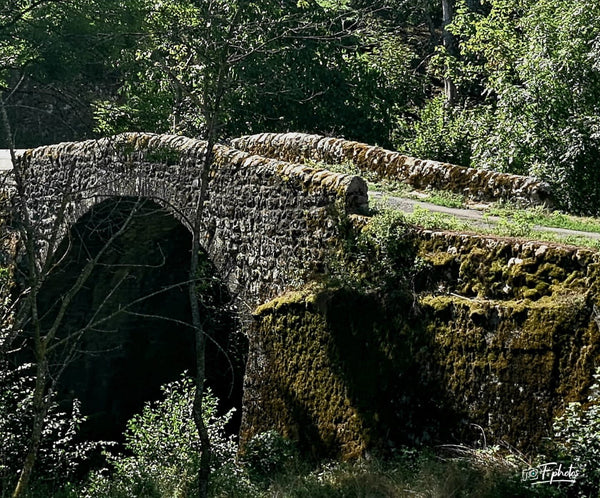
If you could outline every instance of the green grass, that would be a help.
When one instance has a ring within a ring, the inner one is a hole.
[[[535,229],[533,224],[517,216],[511,219],[501,218],[497,224],[490,223],[489,229],[460,219],[452,215],[434,212],[416,205],[412,213],[402,213],[402,217],[409,223],[427,229],[434,229],[477,233],[483,235],[492,235],[506,237],[511,237],[579,246],[600,251],[600,240],[592,239],[583,235],[562,235]],[[391,209],[380,205],[374,211]]]
[[[432,190],[428,197],[423,199],[428,202],[438,205],[453,208],[464,208],[466,204],[465,197],[461,194],[454,193],[449,191],[439,190]],[[426,193],[430,193],[427,190]]]
[[[417,225],[426,229],[439,229],[457,231],[471,231],[475,229],[471,225],[464,221],[460,220],[454,216],[442,213],[434,212],[422,207],[415,206],[412,213],[404,215],[406,221],[411,224]]]
[[[264,480],[252,482],[241,488],[215,489],[210,493],[210,497],[229,498],[341,498],[464,497],[489,498],[520,497],[559,497],[564,489],[557,486],[535,486],[521,481],[521,469],[528,465],[514,465],[506,457],[493,454],[486,459],[487,450],[469,450],[462,456],[427,449],[421,450],[405,448],[401,450],[396,458],[388,460],[370,458],[353,462],[323,462],[316,465],[301,461],[296,462],[281,471],[272,473]],[[63,490],[52,490],[52,494],[44,494],[50,490],[42,487],[32,489],[28,496],[35,498],[49,496],[72,498],[84,495],[78,494],[77,488],[67,484]],[[153,487],[141,487],[147,490],[145,496],[160,497],[164,496]],[[178,496],[182,498],[196,497],[195,488]],[[232,473],[231,479],[240,478]]]
[[[383,192],[391,196],[408,198],[430,203],[441,206],[452,208],[465,208],[466,202],[464,195],[455,193],[450,191],[432,189],[428,189],[424,191],[417,191],[409,185],[399,181],[380,180],[375,182],[369,182],[369,189]]]
[[[600,250],[600,241],[580,235],[562,235],[536,229],[536,227],[560,228],[578,231],[600,233],[600,219],[596,218],[574,216],[540,207],[524,209],[507,202],[492,204],[485,212],[484,217],[488,217],[489,229],[459,219],[454,216],[435,212],[415,206],[413,213],[403,215],[407,222],[428,229],[435,229],[459,231],[469,231],[482,234],[522,238],[573,245]],[[340,164],[328,164],[323,162],[307,161],[306,164],[312,167],[327,169],[333,172],[363,176],[368,182],[370,190],[377,190],[389,196],[415,199],[441,206],[453,208],[465,208],[466,200],[463,195],[443,190],[429,190],[417,192],[408,184],[398,181],[378,179],[373,172],[363,172],[351,161],[345,161]],[[500,221],[491,221],[490,216],[498,217]],[[375,213],[383,208],[375,206]]]
[[[520,223],[527,223],[540,226],[567,229],[579,231],[600,233],[600,218],[581,217],[570,215],[557,211],[550,211],[541,207],[522,209],[517,208],[508,204],[497,204],[487,209],[486,214],[496,216],[510,220],[515,220]]]

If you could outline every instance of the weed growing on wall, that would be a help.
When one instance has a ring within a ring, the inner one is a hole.
[[[370,218],[368,223],[361,230],[357,230],[352,227],[343,227],[342,231],[345,235],[343,248],[331,258],[328,265],[332,282],[336,285],[364,291],[380,290],[389,285],[397,286],[409,276],[415,258],[414,229],[406,220],[405,216],[398,211],[389,209],[381,211]]]

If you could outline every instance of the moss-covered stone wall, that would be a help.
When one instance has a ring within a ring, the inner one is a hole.
[[[552,420],[564,407],[567,401],[584,400],[595,368],[600,366],[600,319],[596,311],[600,293],[598,289],[599,255],[594,251],[573,247],[509,239],[426,231],[419,238],[419,257],[425,262],[418,290],[420,307],[425,317],[426,330],[433,338],[432,358],[449,395],[454,411],[471,422],[481,425],[493,440],[503,439],[522,449],[529,450],[540,445],[550,433]]]
[[[585,399],[595,367],[600,366],[600,318],[597,314],[599,253],[573,247],[454,233],[423,231],[414,236],[415,254],[412,298],[401,293],[385,297],[354,291],[319,288],[285,295],[255,310],[247,373],[242,439],[272,427],[299,441],[304,449],[320,455],[352,457],[374,449],[388,450],[404,443],[436,441],[471,443],[481,437],[480,425],[489,444],[503,440],[527,452],[539,451],[551,430],[553,417],[561,413],[567,402]]]
[[[353,458],[374,450],[388,451],[401,443],[415,443],[432,441],[442,415],[439,385],[428,378],[427,368],[421,368],[426,337],[409,326],[410,303],[402,300],[387,307],[374,296],[348,290],[317,287],[301,292],[291,292],[256,309],[250,337],[250,357],[247,365],[241,438],[243,442],[253,435],[273,428],[299,442],[302,450],[315,456]],[[397,314],[398,309],[406,309],[406,314]]]

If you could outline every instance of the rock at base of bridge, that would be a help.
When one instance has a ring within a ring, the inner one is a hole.
[[[319,290],[290,293],[259,307],[255,314],[247,366],[241,438],[242,442],[263,431],[274,429],[297,442],[302,451],[313,456],[349,459],[358,457],[375,448],[392,449],[391,445],[401,442],[430,442],[433,436],[430,432],[440,418],[438,400],[440,388],[423,377],[420,365],[422,353],[413,354],[411,350],[418,342],[420,351],[425,351],[424,336],[410,329],[407,317],[393,316],[397,310],[385,310],[375,295],[367,296],[348,290]],[[425,402],[420,395],[426,392],[430,402]],[[401,308],[408,303],[397,303]]]

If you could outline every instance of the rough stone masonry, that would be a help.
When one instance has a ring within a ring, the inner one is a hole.
[[[309,160],[335,164],[350,161],[363,173],[374,173],[378,178],[401,181],[419,189],[431,188],[447,190],[462,194],[467,198],[478,201],[488,201],[508,200],[525,205],[551,205],[553,196],[549,185],[532,177],[502,173],[488,170],[471,168],[435,161],[415,158],[396,152],[358,142],[323,136],[298,133],[265,133],[241,137],[232,141],[233,146],[241,150],[268,157],[297,162]]]
[[[324,253],[337,235],[336,216],[358,212],[368,202],[366,182],[358,176],[344,175],[254,155],[218,144],[214,150],[214,156],[201,223],[203,245],[211,260],[226,279],[232,294],[239,294],[255,305],[279,294],[294,280],[304,275],[323,261]],[[59,144],[27,151],[20,156],[20,167],[24,170],[25,201],[35,232],[39,234],[40,258],[56,229],[62,234],[95,204],[112,197],[139,197],[151,199],[163,206],[187,227],[193,226],[200,191],[201,165],[207,150],[205,142],[180,136],[128,133],[101,140]],[[56,228],[57,212],[63,200],[67,202],[64,219]]]

